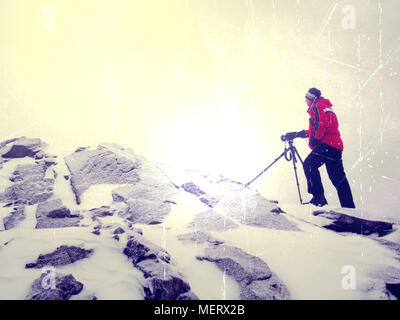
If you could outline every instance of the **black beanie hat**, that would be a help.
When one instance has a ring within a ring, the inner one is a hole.
[[[307,91],[312,94],[318,98],[321,96],[321,91],[318,89],[314,87],[312,88],[311,88]]]

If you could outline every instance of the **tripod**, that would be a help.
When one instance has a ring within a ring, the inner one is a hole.
[[[296,154],[300,161],[303,165],[303,162],[296,148],[293,144],[293,140],[287,140],[289,147],[285,143],[285,148],[281,155],[277,158],[267,167],[252,180],[244,185],[247,187],[265,172],[274,164],[281,158],[284,156],[287,161],[292,161],[295,175],[298,192],[300,201],[300,204],[304,204],[303,203],[301,196],[299,182],[297,172],[296,161],[297,163]]]

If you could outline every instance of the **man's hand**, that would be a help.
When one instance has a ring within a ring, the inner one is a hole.
[[[307,134],[306,134],[305,130],[301,130],[303,131],[297,132],[297,135],[296,136],[300,138],[307,138]]]

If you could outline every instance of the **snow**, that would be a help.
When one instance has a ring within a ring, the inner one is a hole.
[[[228,245],[235,246],[265,261],[276,276],[288,287],[292,299],[380,299],[385,284],[378,276],[390,267],[400,269],[400,263],[392,251],[370,238],[353,234],[343,235],[320,227],[323,218],[312,215],[313,206],[290,204],[279,204],[290,221],[296,223],[301,231],[283,231],[239,224],[239,228],[222,231],[209,231],[210,235]],[[35,214],[37,205],[25,207],[26,219],[15,228],[0,233],[0,299],[24,299],[32,282],[40,276],[41,269],[24,269],[25,264],[35,261],[40,254],[50,253],[62,245],[73,245],[95,250],[91,257],[66,266],[56,267],[56,271],[65,274],[71,273],[76,279],[84,284],[84,291],[71,299],[88,299],[95,296],[99,299],[144,299],[143,289],[144,279],[142,273],[133,267],[123,252],[127,239],[127,233],[121,234],[119,241],[113,239],[112,228],[101,229],[101,236],[93,235],[93,222],[87,213],[81,223],[83,227],[51,229],[33,229],[36,223]],[[161,225],[133,225],[142,229],[145,238],[169,252],[172,264],[190,284],[192,291],[201,299],[222,300],[226,299],[233,300],[240,298],[239,285],[230,277],[225,274],[213,263],[196,259],[209,244],[178,240],[178,235],[196,231],[187,227],[195,215],[210,209],[192,194],[180,191],[176,203]],[[55,184],[55,194],[63,199],[64,204],[74,210],[83,210],[112,204],[111,190],[120,185],[105,184],[92,186],[82,195],[82,203],[78,206],[70,189],[69,181],[64,179],[65,166],[61,160],[56,168],[58,174]],[[378,216],[377,212],[323,207],[364,218]],[[116,215],[98,218],[104,226],[124,226],[124,219]],[[342,285],[349,269],[355,271],[356,287],[348,289]],[[382,238],[399,242],[400,232],[397,231]],[[12,172],[11,168],[21,160],[8,162],[8,173]],[[197,184],[199,173],[195,173],[189,178]],[[9,212],[8,208],[2,208],[3,215]],[[2,176],[6,180],[6,171],[1,170]],[[187,182],[187,176],[179,182]]]

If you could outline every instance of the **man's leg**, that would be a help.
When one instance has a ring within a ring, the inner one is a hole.
[[[337,191],[340,202],[342,207],[351,208],[355,208],[351,190],[350,186],[345,174],[342,159],[342,151],[334,148],[329,149],[329,159],[326,163],[327,172],[330,179]]]
[[[324,194],[324,191],[319,170],[319,168],[324,164],[324,160],[318,150],[318,147],[312,151],[307,157],[304,161],[303,166],[304,172],[306,177],[308,189],[308,193],[312,194],[315,197],[319,197]]]

